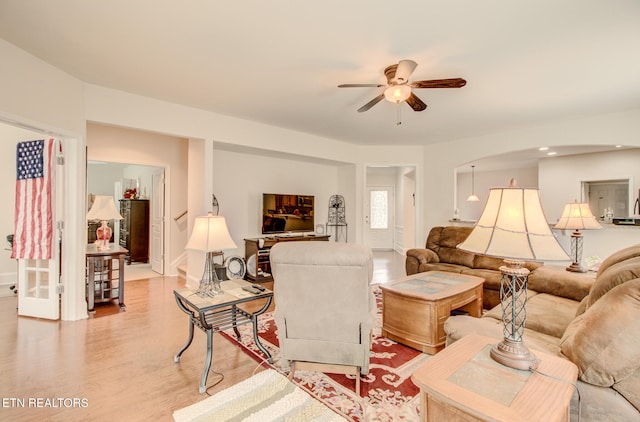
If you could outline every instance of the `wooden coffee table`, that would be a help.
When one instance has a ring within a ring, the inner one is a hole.
[[[540,362],[536,372],[509,368],[494,361],[489,354],[491,348],[500,341],[475,334],[470,334],[450,345],[446,349],[429,360],[412,375],[412,380],[420,389],[421,411],[421,420],[430,422],[443,421],[569,421],[570,403],[578,373],[577,367],[566,359],[536,351],[532,351]]]
[[[383,320],[382,335],[393,340],[426,353],[434,354],[444,348],[446,336],[444,329],[444,323],[454,310],[459,310],[475,317],[480,317],[482,312],[484,278],[438,271],[431,271],[416,274],[381,285],[382,295]]]

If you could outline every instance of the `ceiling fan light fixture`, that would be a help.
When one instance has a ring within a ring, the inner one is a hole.
[[[397,103],[407,100],[412,92],[410,86],[402,84],[403,85],[392,85],[385,89],[384,94],[386,100],[390,102]]]

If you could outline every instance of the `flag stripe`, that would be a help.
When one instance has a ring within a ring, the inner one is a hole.
[[[16,164],[17,162],[15,227],[12,258],[23,259],[51,259],[53,255],[53,215],[55,192],[55,167],[54,156],[55,139],[20,142],[17,146]]]

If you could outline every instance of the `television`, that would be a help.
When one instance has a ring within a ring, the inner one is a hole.
[[[294,233],[299,232],[313,232],[315,227],[314,222],[314,195],[285,194],[264,193],[262,200],[262,234]]]

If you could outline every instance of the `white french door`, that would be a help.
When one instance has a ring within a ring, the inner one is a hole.
[[[393,229],[395,218],[395,196],[393,186],[368,186],[365,202],[366,212],[365,219],[367,234],[367,244],[373,249],[382,249],[389,250],[393,249],[394,243],[394,229]]]
[[[61,233],[59,229],[62,225],[58,223],[58,216],[63,215],[64,193],[64,173],[62,163],[62,141],[58,139],[54,143],[52,154],[53,164],[51,171],[52,182],[54,187],[52,195],[52,219],[54,227],[51,228],[53,232],[51,244],[52,254],[52,259],[37,259],[23,258],[17,259],[18,267],[18,315],[56,320],[60,318],[60,265],[62,252],[61,247]]]
[[[54,320],[59,319],[60,301],[60,295],[58,291],[59,277],[59,268],[57,259],[44,260],[20,259],[18,262],[18,314],[22,316],[27,316],[50,319]]]

